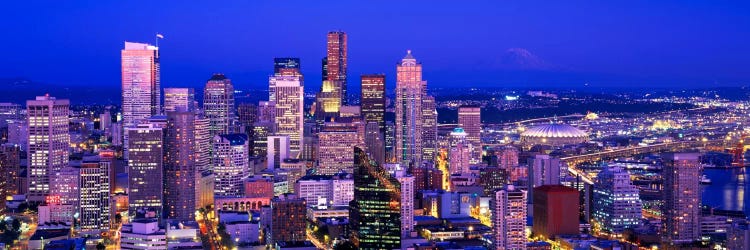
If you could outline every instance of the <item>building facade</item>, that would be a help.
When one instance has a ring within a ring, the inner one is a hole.
[[[70,136],[68,132],[69,128],[69,115],[70,101],[62,99],[59,100],[53,97],[47,96],[39,96],[34,100],[27,101],[28,146],[27,153],[28,165],[27,169],[28,185],[28,192],[27,197],[30,202],[42,202],[50,192],[50,181],[51,175],[58,172],[63,168],[68,166],[69,158]]]
[[[234,88],[231,82],[231,80],[222,74],[214,74],[207,82],[204,90],[203,103],[203,109],[205,117],[208,118],[210,123],[209,130],[212,137],[217,135],[233,133],[235,110]]]
[[[527,239],[525,233],[527,209],[527,195],[526,191],[517,189],[512,185],[507,185],[504,189],[498,190],[495,193],[490,206],[492,210],[492,240],[496,249],[526,249]]]
[[[242,134],[229,134],[225,135],[218,135],[213,138],[213,146],[212,165],[215,178],[215,186],[214,193],[216,197],[242,197],[244,194],[244,183],[249,174],[249,158],[247,148],[248,139],[246,135]]]

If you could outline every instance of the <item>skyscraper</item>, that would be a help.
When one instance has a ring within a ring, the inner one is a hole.
[[[160,99],[160,60],[158,47],[143,43],[139,43],[125,42],[124,48],[121,52],[122,82],[122,97],[123,101],[122,110],[123,127],[130,127],[148,119],[148,118],[161,112]]]
[[[410,233],[414,230],[414,208],[415,186],[415,180],[414,176],[408,175],[403,171],[399,171],[394,176],[398,181],[400,185],[400,194],[401,198],[400,202],[401,210],[401,237],[409,237]]]
[[[266,155],[266,159],[267,169],[272,171],[273,169],[280,168],[282,161],[288,158],[290,154],[290,142],[288,136],[267,136]]]
[[[151,211],[156,212],[157,215],[161,215],[163,198],[163,129],[154,124],[142,124],[132,128],[127,128],[125,132],[129,134],[129,146],[131,153],[128,161],[129,193],[128,191],[129,209],[129,215],[136,215],[138,211],[144,212]]]
[[[470,160],[471,145],[466,141],[467,133],[461,128],[455,128],[450,134],[450,143],[449,160],[449,164],[450,174],[465,174],[470,172],[469,168]]]
[[[237,112],[238,117],[239,121],[243,126],[252,128],[252,124],[257,121],[258,109],[256,105],[252,103],[242,103],[238,105]]]
[[[559,159],[551,157],[548,155],[536,155],[533,157],[528,159],[528,184],[529,196],[533,197],[533,188],[544,185],[555,185],[560,184],[561,166]]]
[[[195,93],[193,88],[164,88],[164,113],[176,111],[180,110],[185,111],[194,111],[195,107]]]
[[[257,121],[262,122],[269,122],[273,123],[275,121],[276,111],[275,103],[268,101],[259,101],[259,103],[257,109],[258,114],[257,115]]]
[[[166,218],[181,220],[190,220],[194,219],[196,203],[196,192],[197,172],[195,164],[195,159],[196,155],[195,150],[196,143],[195,138],[195,113],[186,111],[171,111],[167,113],[167,128],[165,129],[164,144],[164,171],[165,175],[164,182],[164,214]]]
[[[286,135],[290,137],[290,147],[292,155],[291,158],[296,158],[303,147],[303,139],[304,121],[303,117],[304,113],[304,91],[303,78],[300,74],[295,76],[271,76],[269,82],[269,88],[271,93],[269,97],[271,102],[275,103],[275,127],[277,135]]]
[[[274,58],[274,75],[300,75],[300,58]]]
[[[701,233],[701,226],[700,222],[701,212],[700,206],[701,202],[701,190],[699,182],[702,170],[699,164],[699,153],[664,153],[662,156],[664,163],[663,174],[664,181],[663,234],[663,239],[667,245],[678,245],[684,243],[689,243],[700,239]]]
[[[365,126],[365,137],[364,141],[367,152],[373,159],[380,164],[385,164],[385,141],[384,134],[377,122],[368,122]]]
[[[366,123],[373,122],[377,123],[381,133],[385,133],[385,107],[386,103],[385,90],[385,75],[381,74],[375,74],[371,75],[361,75],[361,100],[360,102],[362,115]]]
[[[69,128],[69,101],[63,99],[59,100],[53,97],[47,96],[37,96],[35,100],[31,100],[27,101],[28,146],[27,153],[28,165],[27,169],[28,185],[28,200],[32,202],[43,202],[45,197],[50,191],[50,179],[52,175],[68,165],[69,158],[70,136],[68,132]]]
[[[492,210],[492,239],[495,249],[526,249],[526,241],[525,229],[526,225],[527,197],[526,191],[517,189],[512,185],[507,185],[504,189],[496,190],[490,206]]]
[[[422,99],[426,82],[422,80],[422,67],[412,55],[411,51],[407,51],[407,55],[403,58],[397,68],[397,76],[395,106],[396,119],[395,120],[395,153],[397,161],[406,165],[413,163],[420,163],[422,159],[422,132],[423,128],[422,105]]]
[[[194,120],[194,140],[195,144],[194,148],[195,152],[195,168],[200,172],[204,172],[210,169],[211,163],[211,154],[210,154],[212,138],[209,130],[210,122],[208,118],[203,117],[199,115]]]
[[[325,122],[330,121],[339,115],[339,112],[342,105],[341,86],[340,81],[331,81],[327,80],[322,82],[321,89],[316,96],[316,108],[315,113],[316,121],[320,127]]]
[[[213,146],[212,165],[215,177],[215,190],[214,192],[216,197],[240,197],[245,194],[243,189],[245,180],[249,175],[249,158],[247,148],[248,139],[246,135],[242,134],[228,134],[224,135],[218,135],[213,138]]]
[[[630,175],[626,170],[620,167],[606,167],[598,175],[594,184],[592,197],[593,201],[591,212],[594,220],[598,221],[604,231],[612,233],[621,233],[624,229],[631,228],[635,228],[639,226],[642,218],[642,206],[637,186],[631,184]]]
[[[110,221],[111,217],[110,208],[110,189],[111,185],[110,172],[114,170],[111,161],[103,160],[98,156],[91,156],[84,159],[80,169],[80,218],[80,225],[81,229],[86,229],[105,230],[110,228]]]
[[[436,105],[434,97],[430,96],[423,92],[422,103],[422,148],[422,161],[435,162],[438,153],[437,150],[437,116]]]
[[[17,145],[9,143],[0,145],[0,172],[4,174],[0,176],[0,197],[6,197],[12,195],[19,194],[21,183],[19,174],[20,172],[20,147]],[[0,204],[0,210],[5,210],[5,204]]]
[[[235,113],[234,89],[230,79],[222,74],[214,74],[207,82],[204,91],[203,102],[203,106],[205,117],[209,119],[210,123],[209,131],[212,136],[231,133],[233,130],[233,121]]]
[[[339,95],[342,100],[342,104],[346,104],[347,92],[347,65],[348,57],[347,34],[342,31],[330,31],[327,36],[327,49],[326,72],[327,80],[337,82],[341,89]]]
[[[322,129],[318,134],[318,141],[319,149],[317,158],[318,162],[317,173],[324,175],[332,175],[337,173],[342,170],[348,173],[352,173],[352,169],[354,165],[354,158],[353,147],[360,146],[356,124],[344,122],[326,122]]]
[[[393,177],[382,167],[367,157],[364,151],[359,148],[354,148],[355,159],[354,180],[354,199],[350,204],[350,224],[352,241],[358,249],[397,249],[401,247],[401,186],[397,179]]]
[[[471,163],[477,163],[481,162],[482,147],[481,142],[481,111],[480,107],[476,106],[461,106],[458,110],[458,120],[459,126],[465,130],[467,134],[467,141],[471,144],[473,148],[471,154]]]

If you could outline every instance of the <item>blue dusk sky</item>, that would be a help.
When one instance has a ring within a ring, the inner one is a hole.
[[[85,86],[120,89],[120,52],[124,41],[153,43],[156,32],[166,37],[159,42],[162,59],[162,84],[166,87],[182,86],[201,87],[214,71],[224,73],[233,80],[237,88],[265,88],[274,57],[300,57],[307,90],[318,90],[321,77],[321,59],[325,54],[325,36],[328,31],[341,30],[349,34],[349,84],[353,89],[359,82],[359,75],[366,73],[386,73],[391,87],[394,83],[395,64],[410,49],[424,67],[424,77],[432,87],[470,86],[485,87],[530,87],[577,88],[585,85],[601,87],[693,87],[740,86],[750,84],[750,2],[746,1],[635,1],[187,1],[3,1],[0,5],[2,26],[0,78],[24,77],[34,81],[63,86]]]

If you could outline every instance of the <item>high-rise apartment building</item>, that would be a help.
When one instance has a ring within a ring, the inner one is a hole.
[[[317,158],[318,162],[317,173],[324,175],[331,175],[343,171],[348,173],[352,173],[354,165],[354,154],[353,147],[360,146],[357,128],[357,124],[349,122],[326,122],[322,129],[318,134],[318,145],[319,149]]]
[[[342,104],[346,104],[347,92],[347,67],[348,57],[347,34],[342,31],[330,31],[327,36],[327,49],[325,69],[326,75],[325,74],[326,79],[324,80],[339,82],[336,84],[340,85],[340,93],[338,94],[342,100]]]
[[[203,102],[204,116],[210,120],[209,130],[212,137],[218,135],[232,133],[234,124],[235,108],[234,89],[230,79],[222,74],[214,74],[207,82],[204,91]]]
[[[193,88],[164,88],[164,113],[168,112],[181,111],[195,111],[195,93]]]
[[[422,65],[412,56],[411,51],[407,51],[407,54],[397,66],[397,81],[396,85],[395,110],[396,115],[395,122],[395,151],[396,161],[407,165],[411,163],[417,164],[422,161],[423,129],[422,102],[426,82],[422,80]]]
[[[289,136],[290,140],[291,158],[296,158],[303,147],[304,113],[304,91],[303,78],[300,74],[293,76],[271,76],[269,81],[270,95],[269,97],[271,102],[275,103],[275,134]]]
[[[527,192],[516,188],[512,185],[508,185],[503,189],[497,190],[494,195],[490,205],[492,212],[492,239],[495,249],[526,249],[527,238],[525,234],[527,207]]]
[[[534,188],[533,205],[533,232],[547,239],[552,239],[554,236],[561,235],[579,234],[579,191],[573,188],[560,185],[544,185],[539,187]]]
[[[592,198],[593,202],[591,211],[593,219],[598,222],[603,230],[612,233],[619,233],[628,228],[635,228],[639,226],[642,218],[642,205],[639,194],[639,189],[631,183],[630,175],[625,169],[616,166],[614,167],[606,167],[598,175],[594,184]]]
[[[129,193],[128,191],[129,209],[129,215],[135,215],[138,213],[152,212],[156,212],[157,215],[161,215],[163,199],[163,146],[164,144],[163,129],[154,124],[142,124],[132,128],[127,128],[126,132],[129,136],[129,146],[131,153],[128,161]]]
[[[415,222],[414,221],[414,210],[415,184],[415,180],[414,176],[409,175],[404,172],[406,171],[399,171],[394,174],[394,176],[398,181],[400,185],[400,194],[401,198],[400,202],[401,210],[401,233],[402,237],[409,237],[410,233],[414,231]]]
[[[122,97],[123,101],[122,110],[122,119],[124,127],[131,127],[146,120],[151,116],[159,114],[161,110],[160,64],[160,60],[158,47],[149,44],[141,43],[125,42],[124,48],[121,52],[122,86]]]
[[[397,179],[393,177],[382,167],[368,157],[364,151],[359,148],[354,148],[355,159],[354,178],[354,199],[350,204],[350,225],[352,242],[359,249],[399,249],[401,245],[401,186]]]
[[[196,168],[195,133],[195,113],[187,111],[170,111],[166,113],[167,115],[167,128],[165,129],[164,144],[164,211],[165,217],[170,219],[185,220],[193,220],[195,215],[196,201],[196,184],[199,173]]]
[[[248,177],[250,172],[249,163],[249,158],[247,149],[248,145],[248,139],[246,135],[242,134],[228,134],[224,135],[216,135],[213,140],[212,166],[215,177],[215,190],[214,192],[216,197],[240,197],[244,195],[244,180]]]
[[[459,126],[465,130],[467,134],[467,141],[471,144],[473,148],[471,154],[471,163],[477,163],[481,162],[482,149],[481,138],[481,130],[482,126],[481,121],[481,111],[480,107],[476,106],[461,106],[458,110],[458,120]]]
[[[80,170],[80,208],[79,223],[81,229],[87,230],[106,230],[110,228],[110,223],[112,215],[110,209],[110,189],[113,181],[109,178],[113,170],[112,161],[103,160],[98,156],[84,157]]]
[[[700,221],[701,213],[701,190],[699,182],[702,170],[699,164],[700,153],[663,153],[662,157],[664,164],[663,172],[664,184],[663,192],[664,196],[663,219],[663,230],[662,234],[665,244],[674,245],[693,242],[700,239],[701,233],[701,225]]]
[[[28,146],[27,153],[28,165],[27,169],[28,185],[28,192],[27,197],[30,202],[42,202],[50,192],[50,179],[53,174],[68,166],[70,141],[69,128],[69,115],[70,101],[48,96],[39,96],[34,100],[27,101]]]

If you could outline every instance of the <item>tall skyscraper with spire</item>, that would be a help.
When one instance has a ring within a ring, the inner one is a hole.
[[[397,66],[397,81],[396,86],[395,109],[396,116],[395,121],[396,130],[395,141],[395,153],[397,161],[407,165],[410,163],[420,163],[422,159],[422,137],[423,133],[422,104],[423,95],[426,82],[422,80],[422,65],[414,58],[409,50],[406,55]]]
[[[27,173],[28,183],[28,200],[34,202],[42,202],[50,192],[51,188],[50,182],[51,176],[60,172],[63,168],[68,166],[69,158],[70,136],[68,132],[69,126],[69,114],[70,104],[69,100],[59,99],[48,96],[39,96],[34,100],[27,100],[28,147],[27,151],[28,167]]]
[[[160,73],[159,52],[158,47],[149,44],[141,43],[125,42],[124,48],[121,52],[122,88],[122,100],[123,98],[122,113],[123,123],[124,127],[131,127],[161,112],[160,95]]]
[[[347,65],[348,57],[347,34],[342,31],[330,31],[327,36],[327,52],[324,66],[325,80],[335,82],[338,87],[339,85],[340,93],[336,93],[342,98],[342,103],[346,104],[347,84]]]
[[[232,133],[233,120],[235,116],[234,113],[234,89],[230,79],[222,74],[214,74],[207,82],[204,91],[204,95],[203,106],[205,117],[209,119],[210,123],[209,130],[212,137],[216,135],[227,134]]]

